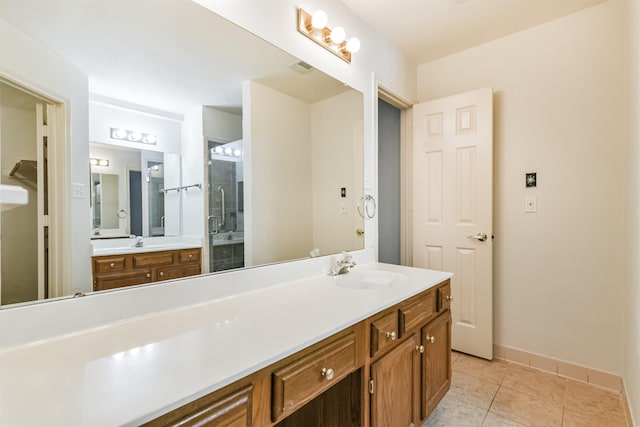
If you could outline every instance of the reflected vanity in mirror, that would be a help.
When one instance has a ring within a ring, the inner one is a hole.
[[[363,221],[356,208],[363,193],[363,95],[193,2],[71,2],[60,0],[26,2],[7,0],[0,6],[0,23],[11,26],[16,38],[33,38],[45,46],[52,61],[58,60],[87,74],[88,90],[79,83],[71,94],[42,78],[42,89],[73,101],[83,96],[89,110],[79,114],[64,103],[73,131],[86,133],[86,158],[66,164],[71,193],[51,184],[47,194],[71,213],[70,229],[61,229],[61,239],[68,239],[67,244],[36,250],[48,253],[51,266],[40,258],[38,269],[53,268],[57,274],[42,274],[36,286],[45,291],[21,300],[6,297],[4,290],[14,287],[2,276],[2,305],[178,278],[193,275],[333,254],[364,248]],[[92,254],[75,247],[71,237],[80,225],[91,244]],[[32,94],[39,85],[36,78],[29,91],[18,84],[26,76],[2,76],[15,91]],[[10,92],[1,85],[3,117],[19,108],[4,95]],[[0,257],[3,272],[11,267],[4,252]],[[22,132],[3,120],[2,131]],[[40,55],[35,46],[33,52],[23,51],[22,55]],[[70,141],[57,141],[70,151]],[[0,58],[2,64],[13,59],[9,56]],[[59,157],[53,152],[48,154],[51,161]],[[86,164],[95,159],[87,175]],[[63,247],[68,253],[53,252]],[[51,217],[51,223],[65,225]]]

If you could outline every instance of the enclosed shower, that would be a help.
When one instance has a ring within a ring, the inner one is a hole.
[[[207,223],[209,239],[209,268],[211,272],[245,267],[244,258],[243,179],[242,140],[226,144],[209,141],[208,170],[208,216]]]

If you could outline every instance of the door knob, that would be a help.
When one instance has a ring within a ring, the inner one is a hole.
[[[480,241],[486,241],[488,237],[486,233],[477,233],[476,235],[471,235],[466,237],[469,239],[474,239]]]

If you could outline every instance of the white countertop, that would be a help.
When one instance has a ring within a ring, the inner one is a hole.
[[[177,237],[147,237],[143,238],[143,246],[137,247],[135,238],[120,238],[114,239],[92,240],[92,256],[101,256],[151,252],[183,249],[196,248],[202,247],[202,242],[200,238]]]
[[[403,274],[408,278],[382,290],[355,290],[335,285],[336,278],[323,275],[294,281],[181,308],[132,318],[73,334],[10,348],[0,352],[0,426],[44,425],[51,426],[137,425],[238,380],[399,302],[452,277],[449,273],[375,263],[358,265],[353,271],[384,270]]]

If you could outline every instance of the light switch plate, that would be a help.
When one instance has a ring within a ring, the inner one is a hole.
[[[525,197],[525,213],[536,213],[537,211],[537,197],[533,195],[529,195]]]
[[[84,184],[78,183],[73,183],[72,186],[72,196],[73,198],[82,199],[85,197],[85,193]]]
[[[343,214],[347,214],[347,208],[346,203],[342,202],[341,201],[339,208],[340,213]]]

